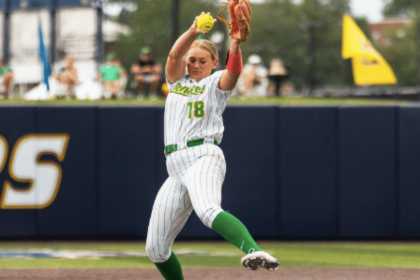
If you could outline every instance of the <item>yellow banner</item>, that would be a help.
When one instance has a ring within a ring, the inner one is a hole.
[[[375,49],[372,44],[350,16],[344,14],[343,23],[343,40],[342,55],[343,59],[352,58],[354,81],[356,85],[371,85],[392,84],[396,84],[397,80],[392,69],[383,57]]]

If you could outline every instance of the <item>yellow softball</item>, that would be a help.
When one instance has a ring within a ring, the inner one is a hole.
[[[212,29],[214,25],[214,21],[212,16],[209,14],[201,14],[198,18],[197,22],[197,26],[200,30],[204,31],[208,31]]]

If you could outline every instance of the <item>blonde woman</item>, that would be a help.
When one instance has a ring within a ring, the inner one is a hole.
[[[174,240],[185,224],[193,209],[203,223],[220,234],[227,240],[246,254],[241,261],[242,265],[253,270],[264,268],[275,271],[280,263],[276,259],[260,249],[243,224],[233,216],[221,209],[221,190],[226,170],[226,164],[222,150],[218,146],[222,140],[224,129],[222,115],[232,91],[236,84],[242,68],[240,41],[231,37],[227,70],[213,72],[218,62],[217,50],[214,44],[206,40],[196,40],[200,34],[208,34],[197,28],[196,19],[192,25],[176,42],[170,51],[166,66],[166,77],[170,93],[165,104],[165,151],[169,176],[157,195],[149,224],[146,246],[147,255],[155,264],[165,279],[177,280],[184,279],[180,262],[171,249]],[[188,74],[184,72],[187,63]]]

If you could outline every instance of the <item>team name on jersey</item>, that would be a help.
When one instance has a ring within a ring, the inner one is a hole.
[[[171,92],[179,95],[187,97],[191,95],[194,95],[203,94],[204,91],[206,86],[205,85],[202,87],[195,86],[192,88],[186,86],[182,86],[181,83],[177,83],[177,84],[173,90]]]

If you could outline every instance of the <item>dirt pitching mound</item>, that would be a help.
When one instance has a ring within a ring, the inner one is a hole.
[[[249,271],[245,269],[184,269],[184,275],[186,280],[211,280],[256,279],[272,280],[276,279],[299,280],[400,280],[416,280],[420,279],[420,269],[349,269],[309,268],[302,269],[298,268],[287,268],[272,272],[264,270],[256,271]],[[65,280],[69,279],[88,280],[132,280],[136,279],[159,280],[163,279],[156,269],[35,269],[9,270],[0,270],[0,279],[17,280],[36,280],[40,279],[45,280]]]

